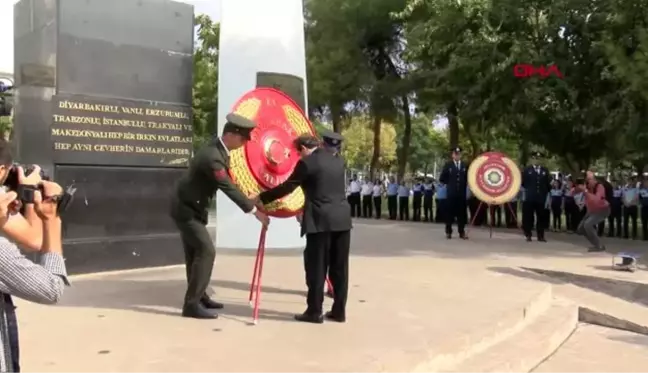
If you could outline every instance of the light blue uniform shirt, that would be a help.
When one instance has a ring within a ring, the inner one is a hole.
[[[633,202],[633,199],[638,196],[639,191],[638,188],[634,187],[625,187],[622,192],[624,204],[628,206],[635,206],[638,204],[635,202]]]
[[[441,200],[447,199],[447,188],[445,184],[440,184],[440,182],[437,186],[436,199]]]
[[[551,189],[550,192],[551,197],[562,197],[563,195],[563,190],[559,189]]]
[[[398,189],[398,196],[401,197],[409,197],[410,195],[410,190],[408,187],[400,185]]]
[[[613,198],[621,198],[623,193],[622,189],[618,188],[615,188],[613,191]]]
[[[396,183],[389,183],[387,187],[387,193],[386,191],[387,196],[396,196],[398,193],[399,185]]]
[[[418,183],[414,185],[412,190],[414,191],[412,192],[418,192],[419,194],[422,190],[422,185]]]
[[[639,189],[639,193],[641,200],[641,205],[647,207],[648,207],[648,188],[641,188]]]

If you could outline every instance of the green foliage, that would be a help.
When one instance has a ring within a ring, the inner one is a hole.
[[[213,22],[209,16],[202,14],[195,17],[195,23],[197,30],[197,44],[194,51],[193,66],[193,120],[194,146],[198,147],[206,141],[217,132],[218,83],[219,24]]]
[[[364,116],[356,116],[351,119],[342,134],[344,137],[343,149],[342,153],[349,167],[357,169],[362,169],[368,165],[371,159],[373,152],[373,133],[371,129],[371,118]],[[382,145],[380,150],[379,159],[379,164],[380,168],[387,170],[394,165],[396,158],[396,130],[393,124],[383,122],[381,125],[381,131],[380,136]]]

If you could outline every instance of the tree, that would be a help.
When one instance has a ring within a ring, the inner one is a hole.
[[[218,90],[219,24],[215,23],[207,15],[201,14],[195,17],[195,23],[197,31],[197,44],[194,51],[193,64],[193,121],[194,147],[198,147],[211,137],[217,130]]]
[[[345,138],[342,153],[349,167],[357,169],[364,169],[369,163],[374,152],[373,145],[372,118],[365,116],[354,116],[349,122],[342,134]],[[380,135],[382,144],[379,156],[379,167],[386,170],[393,166],[396,160],[396,130],[393,124],[383,122],[381,125],[381,131]]]

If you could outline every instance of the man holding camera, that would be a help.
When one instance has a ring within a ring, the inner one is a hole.
[[[583,192],[586,209],[586,215],[581,221],[577,229],[577,233],[584,235],[592,245],[588,251],[591,252],[598,252],[607,250],[601,242],[596,229],[597,225],[605,220],[610,214],[611,209],[609,203],[606,198],[606,191],[603,183],[598,182],[593,172],[587,171],[585,179],[576,180],[575,188],[576,192]]]
[[[12,295],[29,301],[44,304],[53,304],[58,302],[68,281],[64,259],[62,255],[61,220],[58,214],[58,201],[64,194],[62,188],[56,183],[41,180],[40,169],[37,165],[27,177],[22,167],[12,166],[12,159],[7,142],[0,141],[0,183],[5,184],[11,172],[17,172],[17,185],[21,195],[15,190],[7,190],[3,188],[0,192],[0,365],[0,371],[20,372],[18,332],[16,315]],[[40,254],[39,264],[34,263],[21,254],[17,244],[21,245],[26,251]],[[26,189],[32,192],[32,198],[24,198]]]
[[[215,247],[206,228],[208,216],[208,206],[218,190],[222,190],[244,213],[252,214],[266,227],[270,221],[263,212],[257,210],[253,202],[239,190],[228,175],[230,164],[230,152],[241,147],[250,139],[251,132],[257,124],[244,117],[234,113],[227,115],[222,137],[215,137],[209,144],[198,151],[192,160],[187,173],[178,183],[171,205],[171,216],[179,229],[184,250],[188,285],[181,316],[200,319],[213,319],[219,316],[211,310],[223,308],[223,304],[211,300],[206,292],[210,282],[215,258]]]

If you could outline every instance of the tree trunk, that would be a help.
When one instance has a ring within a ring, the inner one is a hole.
[[[371,160],[369,173],[370,177],[370,180],[374,180],[375,173],[379,164],[380,152],[381,143],[380,145],[381,122],[381,118],[377,115],[374,115],[372,128],[373,130],[373,152]]]
[[[409,100],[407,95],[403,95],[401,99],[402,108],[404,116],[404,120],[405,124],[403,135],[401,151],[400,151],[398,159],[397,180],[400,182],[404,177],[406,171],[409,155],[411,140],[412,125],[411,116],[409,108]]]
[[[449,128],[449,139],[450,147],[453,148],[457,147],[459,144],[459,130],[458,111],[456,103],[451,103],[448,107],[447,112],[448,116]]]

